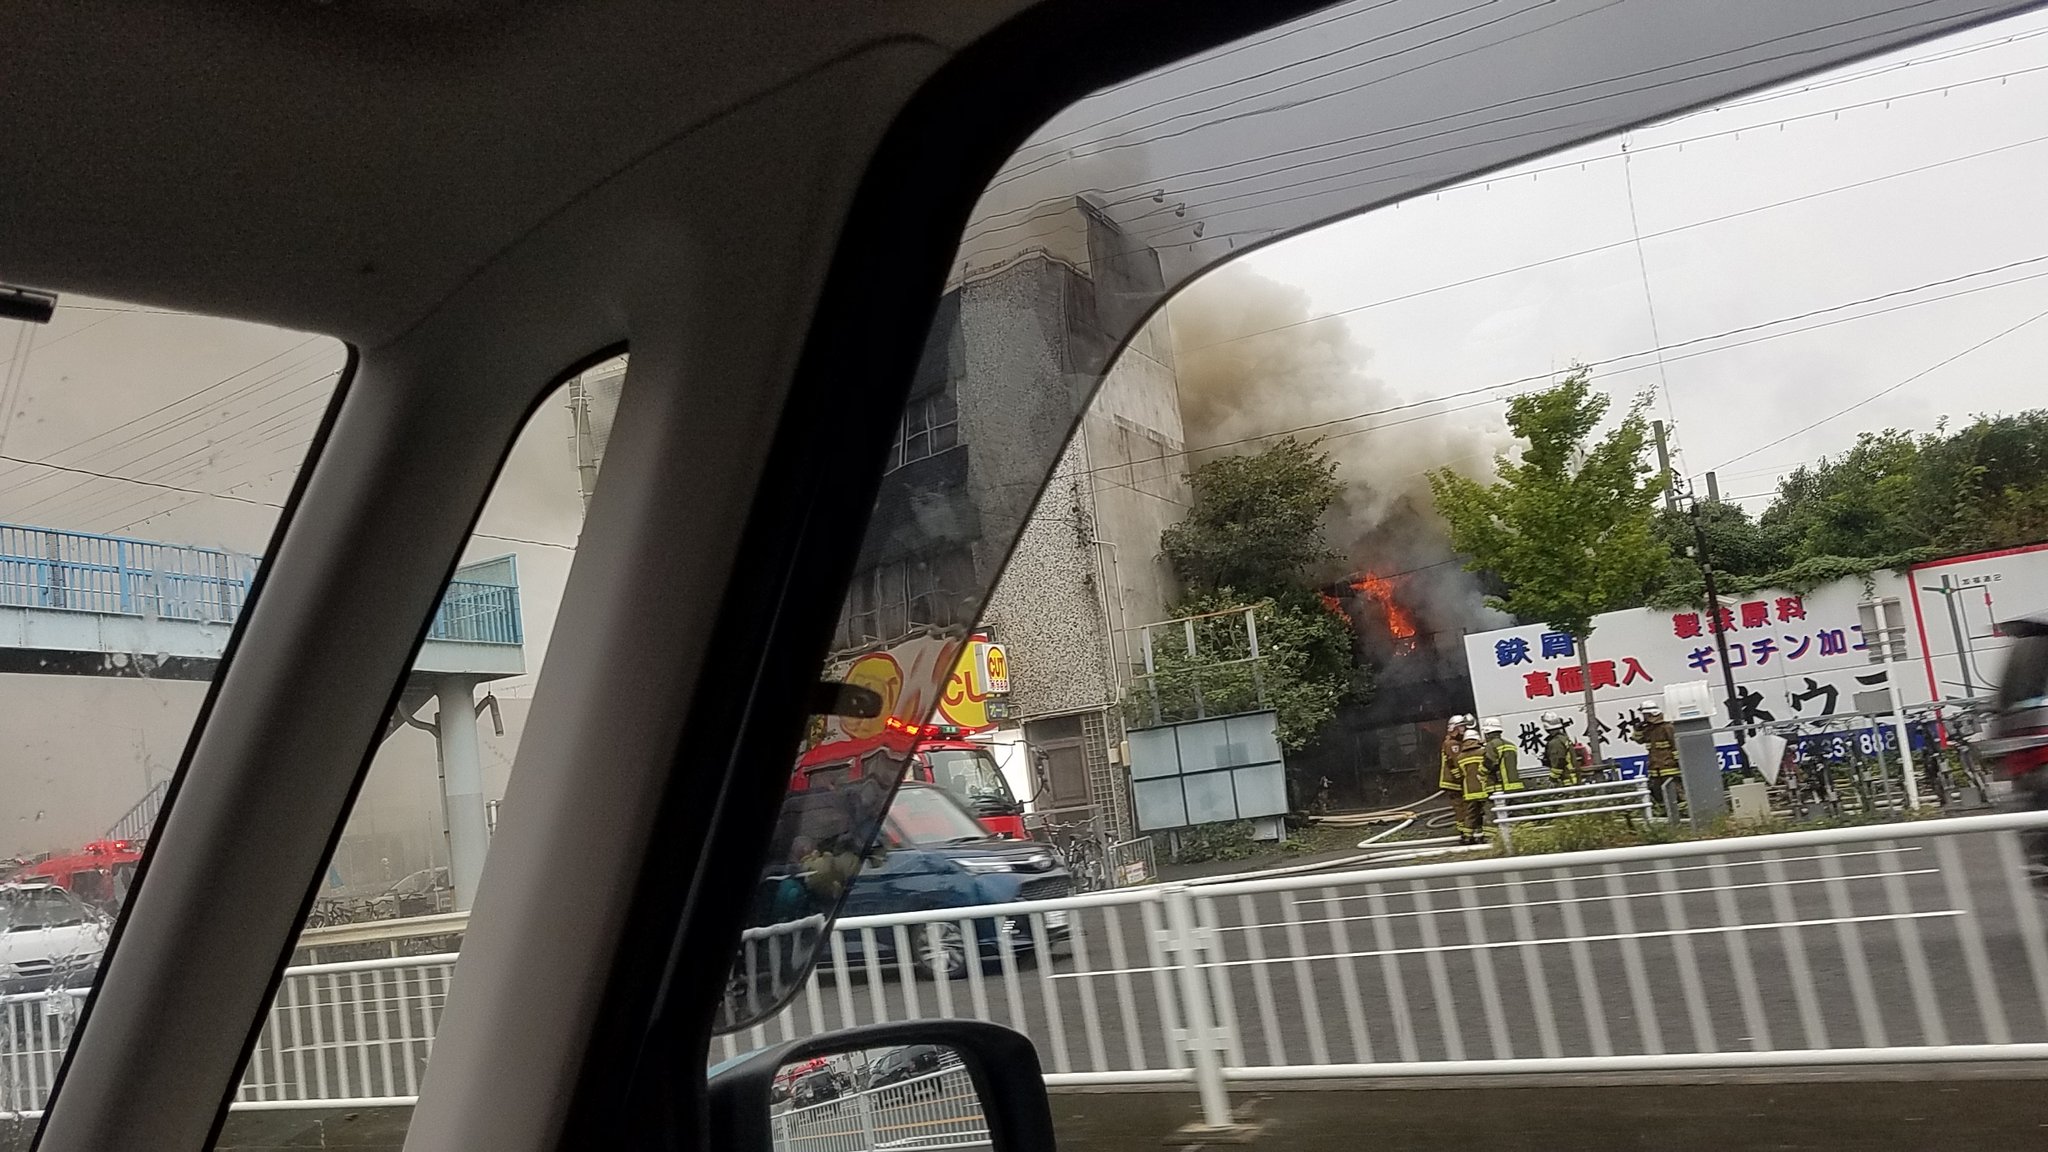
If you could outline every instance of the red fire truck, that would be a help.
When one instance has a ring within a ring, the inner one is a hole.
[[[9,880],[45,880],[65,889],[82,900],[106,909],[117,908],[127,892],[143,854],[142,842],[126,840],[100,840],[88,843],[77,852],[51,856],[28,864],[10,875]]]
[[[1024,808],[1009,787],[989,749],[982,743],[961,738],[960,729],[937,725],[912,725],[890,716],[881,735],[859,739],[831,741],[815,748],[800,757],[791,788],[799,790],[815,786],[831,786],[862,778],[879,757],[894,766],[908,757],[907,779],[938,785],[960,800],[992,834],[1013,839],[1030,839],[1023,822]]]

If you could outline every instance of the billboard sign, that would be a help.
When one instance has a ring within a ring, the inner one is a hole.
[[[1011,690],[1007,668],[1007,652],[1003,645],[991,642],[976,641],[973,645],[974,673],[976,686],[982,695],[986,696],[1006,694]]]
[[[1464,641],[1479,715],[1503,719],[1506,736],[1532,755],[1542,749],[1541,715],[1554,711],[1570,722],[1575,738],[1584,739],[1584,688],[1592,686],[1604,754],[1632,774],[1642,770],[1645,751],[1631,739],[1644,700],[1661,700],[1668,685],[1705,680],[1713,698],[1713,724],[1824,721],[1835,714],[1855,712],[1856,693],[1883,687],[1894,669],[1872,664],[1859,605],[1873,598],[1906,597],[1904,577],[1881,571],[1869,579],[1842,579],[1804,594],[1777,589],[1724,599],[1717,611],[1638,609],[1601,614],[1588,641],[1583,670],[1576,640],[1544,625],[1533,624],[1468,635]],[[1717,632],[1726,642],[1728,667],[1735,675],[1738,716],[1729,718]],[[1904,703],[1929,700],[1926,684],[1897,668]],[[1737,764],[1732,736],[1720,736],[1725,766]],[[1904,637],[1909,660],[1920,660],[1919,639],[1909,631]]]
[[[2048,543],[1929,562],[1910,568],[1906,628],[1916,652],[1925,653],[1924,680],[1918,687],[1923,698],[1929,693],[1947,699],[1986,695],[1999,682],[2011,641],[1998,626],[2016,618],[2048,613]]]

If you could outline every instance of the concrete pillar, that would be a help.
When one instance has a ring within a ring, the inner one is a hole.
[[[435,725],[442,771],[444,811],[450,846],[450,876],[455,892],[455,907],[466,911],[472,906],[484,866],[490,838],[482,778],[472,681],[450,676],[439,681],[436,687],[439,710]]]

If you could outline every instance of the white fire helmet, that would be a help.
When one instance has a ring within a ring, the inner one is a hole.
[[[1455,714],[1450,717],[1448,724],[1449,728],[1460,728],[1469,727],[1473,718],[1463,714]]]
[[[1483,720],[1481,724],[1482,732],[1488,734],[1499,734],[1504,732],[1504,725],[1499,718],[1490,717]]]
[[[1563,717],[1554,712],[1545,712],[1540,719],[1546,729],[1562,729],[1567,725]]]
[[[1643,702],[1639,710],[1646,716],[1662,718],[1661,700],[1651,699]]]

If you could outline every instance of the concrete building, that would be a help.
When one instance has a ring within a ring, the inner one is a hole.
[[[980,625],[1011,654],[1007,717],[987,734],[1016,792],[1040,810],[1059,809],[1070,820],[1098,812],[1109,829],[1128,835],[1129,815],[1118,704],[1130,661],[1126,637],[1134,626],[1161,618],[1170,587],[1156,549],[1160,531],[1179,517],[1186,503],[1182,432],[1165,327],[1148,328],[1095,392],[1116,351],[1114,339],[1159,298],[1161,281],[1155,253],[1131,240],[1086,202],[1074,201],[1032,247],[960,273],[943,298],[896,439],[833,649],[840,660],[921,634],[960,633],[974,624],[985,592],[1002,572]],[[1049,470],[1055,474],[1041,501],[1038,488]]]
[[[1174,583],[1158,547],[1161,532],[1184,515],[1189,498],[1169,335],[1163,316],[1144,327],[1104,380],[1022,535],[983,616],[988,630],[1009,647],[1013,686],[1008,710],[1014,727],[994,739],[1021,742],[1033,754],[1044,753],[1046,809],[1092,808],[1123,836],[1131,834],[1121,703],[1132,668],[1143,662],[1133,650],[1138,627],[1165,618]]]

